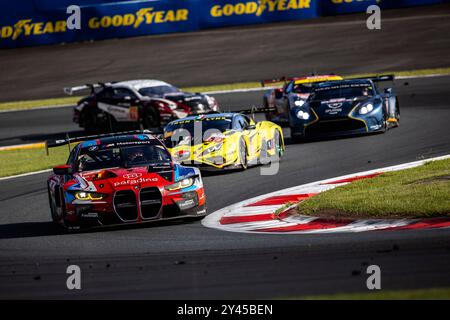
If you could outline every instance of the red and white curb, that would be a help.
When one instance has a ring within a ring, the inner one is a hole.
[[[319,193],[350,183],[355,180],[371,178],[385,172],[400,170],[419,166],[430,161],[439,160],[450,158],[449,155],[439,157],[388,167],[338,177],[289,188],[252,198],[221,209],[210,214],[202,220],[202,224],[206,227],[234,232],[282,234],[290,233],[297,234],[306,234],[371,231],[380,230],[403,230],[412,229],[445,228],[450,227],[450,218],[410,219],[367,219],[363,220],[341,219],[328,219],[290,214],[290,209],[300,201]],[[276,212],[283,208],[281,213]],[[291,207],[288,203],[294,203]]]

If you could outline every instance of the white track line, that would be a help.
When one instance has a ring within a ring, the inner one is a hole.
[[[25,109],[18,108],[16,109],[0,110],[0,113],[19,112],[26,111],[42,110],[53,109],[58,109],[63,108],[72,107],[76,104],[66,104],[62,105],[54,105],[38,107]]]
[[[43,170],[37,171],[27,173],[10,176],[5,177],[1,177],[0,180],[0,181],[7,180],[11,179],[24,177],[34,175],[43,173],[50,172],[53,170],[51,169],[47,169]]]

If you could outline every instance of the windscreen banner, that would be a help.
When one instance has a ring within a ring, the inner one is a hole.
[[[384,9],[443,3],[450,0],[119,0],[22,0],[20,1],[2,1],[0,13],[0,48],[7,48],[98,40],[178,32],[186,32],[214,28],[242,25],[268,23],[282,21],[313,19],[322,16],[345,14],[357,12],[365,12],[369,5],[375,4]],[[73,5],[78,6],[80,14],[80,27],[74,30],[68,21],[73,13],[66,10]]]

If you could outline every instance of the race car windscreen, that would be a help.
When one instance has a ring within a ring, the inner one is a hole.
[[[311,92],[312,90],[312,84],[295,84],[293,88],[292,92],[302,94],[306,94]]]
[[[325,101],[335,99],[351,99],[357,97],[368,97],[373,96],[373,89],[372,85],[368,84],[346,84],[344,85],[340,85],[321,87],[315,89],[309,99],[316,101]]]
[[[148,166],[165,165],[171,161],[170,155],[165,148],[159,145],[131,145],[131,146],[107,148],[106,149],[86,148],[81,150],[77,160],[77,168],[79,172],[104,169],[108,168]]]
[[[201,120],[182,120],[168,125],[165,131],[165,145],[172,147],[182,143],[192,143],[194,145],[202,143],[210,138],[210,136],[218,133],[222,133],[231,129],[232,127],[232,122],[231,118],[223,117],[217,117],[213,118],[208,118]],[[198,133],[201,132],[201,135],[196,135],[193,133]]]
[[[139,91],[140,94],[144,96],[150,96],[148,97],[157,96],[163,96],[167,94],[172,93],[180,92],[181,91],[177,88],[173,86],[167,85],[163,85],[161,86],[157,86],[142,88]]]

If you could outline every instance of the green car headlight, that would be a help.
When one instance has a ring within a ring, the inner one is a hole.
[[[193,185],[195,181],[195,179],[193,178],[188,178],[184,179],[175,183],[165,187],[165,189],[169,191],[173,191],[189,187]]]

